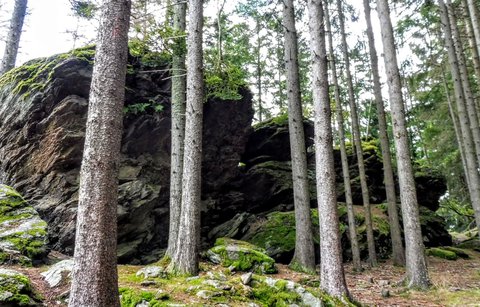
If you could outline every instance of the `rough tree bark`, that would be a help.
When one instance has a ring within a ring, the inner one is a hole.
[[[401,88],[401,81],[397,62],[394,35],[390,17],[390,12],[387,0],[377,0],[377,11],[379,17],[385,56],[384,58],[387,75],[387,81],[389,89],[389,94],[396,153],[402,210],[406,247],[406,266],[408,287],[412,287],[425,289],[430,286],[430,282],[427,269],[420,223],[418,203],[417,201],[414,177],[410,154],[406,125],[404,103]]]
[[[477,53],[480,54],[480,20],[478,16],[478,9],[476,3],[478,1],[471,0],[467,0],[469,15],[471,19],[474,34],[474,38],[476,43]]]
[[[311,37],[310,43],[312,67],[312,91],[314,103],[315,115],[314,119],[315,131],[316,165],[316,175],[320,229],[321,277],[320,287],[329,294],[337,297],[348,296],[348,290],[346,285],[342,260],[339,230],[339,224],[336,199],[335,174],[333,163],[332,130],[331,125],[331,115],[328,85],[328,73],[326,53],[324,21],[324,14],[322,0],[308,0],[309,29]]]
[[[341,43],[344,61],[345,65],[347,86],[353,132],[353,136],[358,167],[361,186],[365,220],[369,258],[369,263],[372,267],[377,265],[377,261],[372,223],[371,210],[369,199],[369,191],[365,171],[365,167],[363,155],[363,151],[359,126],[359,121],[357,112],[356,99],[354,94],[353,83],[351,74],[349,57],[348,52],[348,46],[346,41],[346,37],[343,12],[341,0],[337,0],[337,7],[341,36]]]
[[[176,245],[181,213],[183,160],[185,131],[185,102],[186,82],[185,71],[186,73],[185,60],[185,37],[184,37],[186,25],[186,1],[180,0],[174,4],[174,29],[176,37],[172,60],[172,89],[171,104],[172,108],[171,133],[171,158],[170,193],[170,212],[169,233],[168,246],[166,254],[170,258],[175,252],[177,247]]]
[[[472,132],[470,128],[469,119],[462,85],[457,56],[453,40],[448,9],[443,0],[439,0],[440,14],[443,32],[444,32],[445,46],[447,48],[450,68],[452,74],[452,78],[454,82],[454,87],[458,117],[460,124],[460,129],[462,137],[462,142],[464,146],[464,151],[467,169],[465,171],[468,178],[470,199],[474,210],[477,226],[480,230],[480,176],[478,172],[478,165],[473,139]]]
[[[119,306],[116,258],[117,226],[117,198],[118,182],[117,178],[121,137],[123,129],[122,122],[125,87],[125,79],[128,50],[127,46],[131,1],[127,0],[111,0],[103,2],[100,29],[97,40],[95,60],[89,99],[89,106],[83,158],[81,168],[75,244],[73,276],[69,306]]]
[[[300,270],[309,271],[315,271],[315,258],[310,207],[310,200],[307,169],[307,162],[300,91],[299,74],[298,57],[297,34],[295,24],[295,16],[293,0],[283,0],[283,17],[285,53],[284,56],[286,75],[286,80],[288,103],[288,112],[289,132],[291,153],[293,188],[294,196],[295,218],[296,231],[295,252],[294,256],[291,262],[291,266]]]
[[[345,140],[345,134],[343,112],[342,104],[340,96],[340,91],[336,67],[336,62],[333,45],[333,36],[331,28],[330,16],[328,6],[328,0],[324,1],[326,31],[328,35],[330,61],[332,73],[331,74],[334,87],[334,92],[336,111],[336,116],[338,128],[338,133],[340,145],[341,161],[345,195],[347,208],[347,213],[350,239],[354,269],[358,271],[362,270],[360,254],[357,235],[353,205],[351,186],[349,170],[349,165],[346,151]]]
[[[480,166],[480,129],[476,105],[472,90],[471,89],[469,78],[469,74],[466,65],[466,61],[462,42],[458,28],[454,9],[452,8],[451,1],[447,0],[446,4],[449,20],[455,50],[457,59],[457,64],[460,74],[460,78],[466,103],[470,126],[471,129],[477,157],[477,162]]]
[[[26,13],[27,5],[27,0],[15,0],[14,8],[6,40],[6,43],[3,58],[0,67],[0,75],[1,75],[15,67],[16,60],[23,26]]]
[[[202,46],[203,30],[203,0],[188,0],[189,12],[188,16],[187,59],[187,80],[186,113],[185,146],[183,167],[181,217],[179,230],[177,238],[177,246],[181,245],[172,257],[169,270],[180,274],[197,275],[198,267],[200,232],[201,177],[202,141],[203,106],[203,50]]]
[[[370,0],[363,0],[367,29],[367,33],[369,48],[369,52],[371,64],[373,79],[375,101],[376,105],[379,129],[379,135],[382,154],[384,181],[388,206],[388,213],[390,229],[390,233],[392,242],[392,256],[394,265],[405,266],[405,253],[402,242],[400,225],[397,206],[395,187],[390,148],[390,144],[387,132],[387,125],[384,104],[381,89],[381,85],[378,64],[378,58],[376,50],[373,30],[371,22]]]

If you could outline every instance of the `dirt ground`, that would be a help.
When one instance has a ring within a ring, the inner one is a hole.
[[[366,306],[423,306],[427,307],[434,306],[480,306],[480,252],[468,251],[472,259],[460,259],[452,261],[432,257],[428,257],[429,272],[433,287],[427,291],[419,291],[409,290],[400,285],[404,275],[404,268],[393,266],[390,261],[383,262],[374,268],[366,268],[362,273],[354,272],[351,265],[347,264],[345,268],[348,287],[355,300]],[[21,271],[29,276],[35,289],[41,293],[45,300],[45,306],[66,306],[60,302],[57,297],[68,293],[69,285],[65,284],[51,290],[40,274],[46,268],[26,268],[16,267],[15,269]],[[319,282],[317,277],[292,271],[285,265],[278,265],[279,272],[271,277],[291,280],[312,285]],[[135,272],[141,267],[128,266],[128,271]],[[188,305],[189,299],[185,294],[183,303]],[[383,297],[387,291],[390,297]],[[208,266],[213,270],[218,269]]]

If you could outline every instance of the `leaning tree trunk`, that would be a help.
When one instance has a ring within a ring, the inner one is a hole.
[[[283,20],[285,40],[285,63],[288,104],[288,115],[292,168],[296,232],[295,253],[291,263],[292,268],[313,272],[315,271],[315,258],[310,207],[310,199],[308,181],[306,152],[301,100],[300,93],[298,56],[297,35],[295,24],[295,19],[293,0],[283,0]]]
[[[362,193],[362,197],[365,214],[365,221],[367,237],[367,241],[369,256],[369,263],[372,267],[377,265],[377,261],[372,223],[371,210],[369,199],[369,191],[365,171],[365,167],[359,126],[359,122],[356,105],[350,66],[348,51],[348,46],[346,40],[345,28],[341,0],[337,0],[337,9],[339,16],[339,22],[341,35],[342,49],[345,65],[349,101],[353,131],[353,137],[355,145],[360,180]]]
[[[375,46],[374,36],[371,21],[370,0],[363,0],[367,29],[367,34],[369,46],[369,50],[373,79],[375,101],[377,108],[377,113],[379,129],[379,135],[382,154],[383,163],[384,181],[388,206],[388,213],[390,229],[390,233],[392,242],[392,256],[394,265],[405,266],[405,253],[402,242],[400,225],[396,200],[395,186],[393,172],[389,140],[387,132],[387,127],[384,104],[381,89],[380,77],[378,67],[378,58]]]
[[[185,94],[186,90],[185,65],[185,42],[186,12],[186,1],[180,0],[175,3],[174,12],[174,29],[176,37],[174,51],[172,59],[172,92],[171,107],[172,105],[171,135],[172,139],[171,144],[171,161],[170,184],[170,212],[169,233],[168,246],[166,254],[170,258],[176,251],[177,247],[176,245],[181,213],[182,191],[183,156],[185,132]]]
[[[335,88],[334,92],[336,109],[336,114],[340,147],[342,170],[346,202],[349,231],[352,254],[353,264],[355,271],[362,271],[360,254],[357,235],[353,205],[351,186],[349,170],[349,165],[346,151],[345,140],[345,134],[343,112],[342,104],[340,96],[340,90],[337,77],[336,66],[331,28],[330,16],[328,6],[328,1],[326,0],[324,2],[326,30],[328,34],[329,50],[332,74],[332,80]]]
[[[69,306],[119,306],[116,259],[117,227],[117,209],[118,171],[121,137],[123,129],[122,122],[128,49],[127,44],[131,2],[127,0],[110,0],[103,3],[100,30],[97,41],[95,60],[91,84],[84,150],[80,175],[79,199],[77,217],[73,275]]]
[[[199,246],[200,234],[201,177],[202,139],[203,105],[203,55],[202,42],[203,20],[203,0],[188,0],[189,18],[187,48],[187,80],[186,113],[185,147],[183,167],[182,194],[181,218],[177,241],[177,251],[172,257],[169,269],[175,273],[193,275],[198,273]]]
[[[453,44],[456,52],[457,64],[460,74],[460,78],[466,103],[470,126],[471,129],[477,157],[477,164],[480,164],[480,130],[477,110],[469,80],[469,74],[466,66],[466,62],[463,47],[458,28],[455,14],[450,1],[446,0],[446,5],[452,36],[453,34]]]
[[[6,44],[2,61],[0,67],[0,75],[1,75],[15,67],[16,59],[18,51],[24,20],[26,14],[27,4],[27,0],[15,0],[14,8],[6,40]]]
[[[423,240],[421,230],[418,204],[416,194],[415,184],[408,140],[408,134],[406,126],[404,103],[402,95],[400,75],[397,62],[395,44],[393,29],[390,18],[390,13],[387,0],[377,0],[377,10],[379,17],[385,56],[384,58],[389,89],[390,103],[395,144],[400,190],[400,194],[404,227],[406,250],[406,265],[408,285],[410,287],[427,289],[430,285],[424,250]]]
[[[465,171],[468,178],[470,199],[474,210],[476,223],[479,230],[479,237],[480,235],[480,176],[478,172],[478,166],[471,128],[470,127],[467,109],[463,90],[462,86],[460,73],[458,65],[458,61],[453,40],[447,6],[443,0],[439,0],[441,22],[442,24],[442,28],[445,34],[445,47],[447,48],[450,67],[454,84],[454,89],[455,93],[458,116],[460,124],[460,129],[462,137],[462,142],[464,146],[464,150],[467,169]]]
[[[314,123],[315,127],[316,171],[317,192],[320,230],[321,276],[320,287],[329,294],[338,297],[349,295],[345,280],[342,258],[340,241],[339,224],[336,199],[335,174],[333,162],[331,115],[328,85],[328,72],[326,55],[324,20],[324,14],[322,0],[308,0],[309,28],[311,37],[312,85],[312,90],[315,112]]]

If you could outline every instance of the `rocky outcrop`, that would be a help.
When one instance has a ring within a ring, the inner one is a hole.
[[[92,71],[93,50],[87,48],[43,59],[34,60],[0,77],[0,178],[0,182],[14,186],[48,223],[49,240],[52,248],[68,254],[73,252],[80,166],[83,148],[89,89]],[[165,65],[150,67],[137,58],[130,58],[126,83],[124,130],[122,141],[119,181],[118,227],[119,255],[120,262],[146,262],[158,259],[166,245],[167,241],[170,158],[170,83]],[[207,200],[212,198],[211,194],[237,175],[240,157],[244,150],[253,114],[250,101],[251,94],[243,89],[241,101],[209,101],[205,104],[203,166],[203,198]]]
[[[80,165],[82,156],[89,89],[92,71],[93,48],[85,48],[48,58],[35,60],[0,76],[0,181],[16,188],[48,224],[49,247],[67,254],[73,254]],[[294,210],[287,122],[284,116],[259,124],[252,131],[251,124],[252,117],[251,94],[246,90],[241,90],[242,99],[237,101],[210,100],[204,104],[204,131],[202,175],[202,220],[203,248],[210,247],[217,235],[211,230],[240,214],[245,220],[236,220],[237,225],[221,235],[240,238],[250,231],[243,229],[256,225],[254,220],[268,220],[267,213]],[[170,86],[166,62],[157,61],[156,68],[139,58],[130,57],[126,85],[125,114],[119,170],[118,225],[118,254],[120,262],[141,263],[157,261],[161,256],[167,242],[170,159]],[[371,203],[382,203],[385,199],[381,161],[376,153],[378,149],[374,143],[366,143],[364,148]],[[420,204],[427,204],[426,210],[435,209],[445,186],[440,178],[425,176],[417,181]],[[424,230],[427,245],[441,245],[448,241],[448,233],[432,211],[425,211],[429,223],[434,220],[436,228]],[[313,123],[305,121],[312,207],[316,207],[313,135]],[[361,204],[361,194],[355,157],[352,153],[349,157],[355,203]],[[344,200],[339,153],[335,152],[338,201]]]
[[[14,264],[31,265],[42,260],[48,254],[47,241],[47,223],[41,219],[35,209],[27,203],[19,193],[12,188],[8,186],[0,184],[0,264]]]

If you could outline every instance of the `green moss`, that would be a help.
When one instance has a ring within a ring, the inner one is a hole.
[[[33,291],[30,281],[26,276],[18,274],[19,275],[0,274],[0,293],[7,291],[13,295],[3,301],[4,302],[18,306],[31,306],[38,305],[34,302],[41,299],[39,295]],[[2,301],[0,301],[1,306]]]
[[[252,289],[252,296],[253,298],[266,306],[288,306],[300,302],[300,297],[296,292],[285,291],[284,287],[276,288],[278,287],[272,287],[262,282],[256,284]]]
[[[17,209],[23,208],[26,204],[26,202],[22,196],[15,190],[11,187],[4,185],[0,184],[0,222],[9,219],[4,216],[9,216],[7,213]]]
[[[300,272],[312,275],[316,275],[316,274],[315,270],[310,269],[305,267],[296,261],[294,261],[290,263],[288,267],[292,270],[298,272]]]
[[[121,296],[121,307],[135,307],[143,301],[148,302],[150,307],[156,307],[165,306],[164,301],[170,298],[167,293],[155,293],[147,291],[143,291],[126,288],[119,288],[119,292]]]
[[[225,267],[233,266],[236,270],[245,271],[253,270],[260,273],[276,273],[275,261],[272,258],[265,254],[265,250],[257,246],[251,244],[247,242],[235,240],[227,238],[220,238],[215,241],[215,246],[208,251],[221,257],[221,264]]]
[[[288,124],[288,113],[283,113],[275,117],[273,117],[267,120],[254,125],[254,129],[258,129],[270,126],[285,126],[285,128]]]
[[[448,246],[442,247],[443,250],[445,250],[453,252],[460,258],[465,259],[469,259],[471,258],[470,255],[463,250],[459,248]]]
[[[450,260],[457,260],[458,258],[457,254],[454,252],[440,248],[430,248],[426,250],[427,255],[439,258]]]

